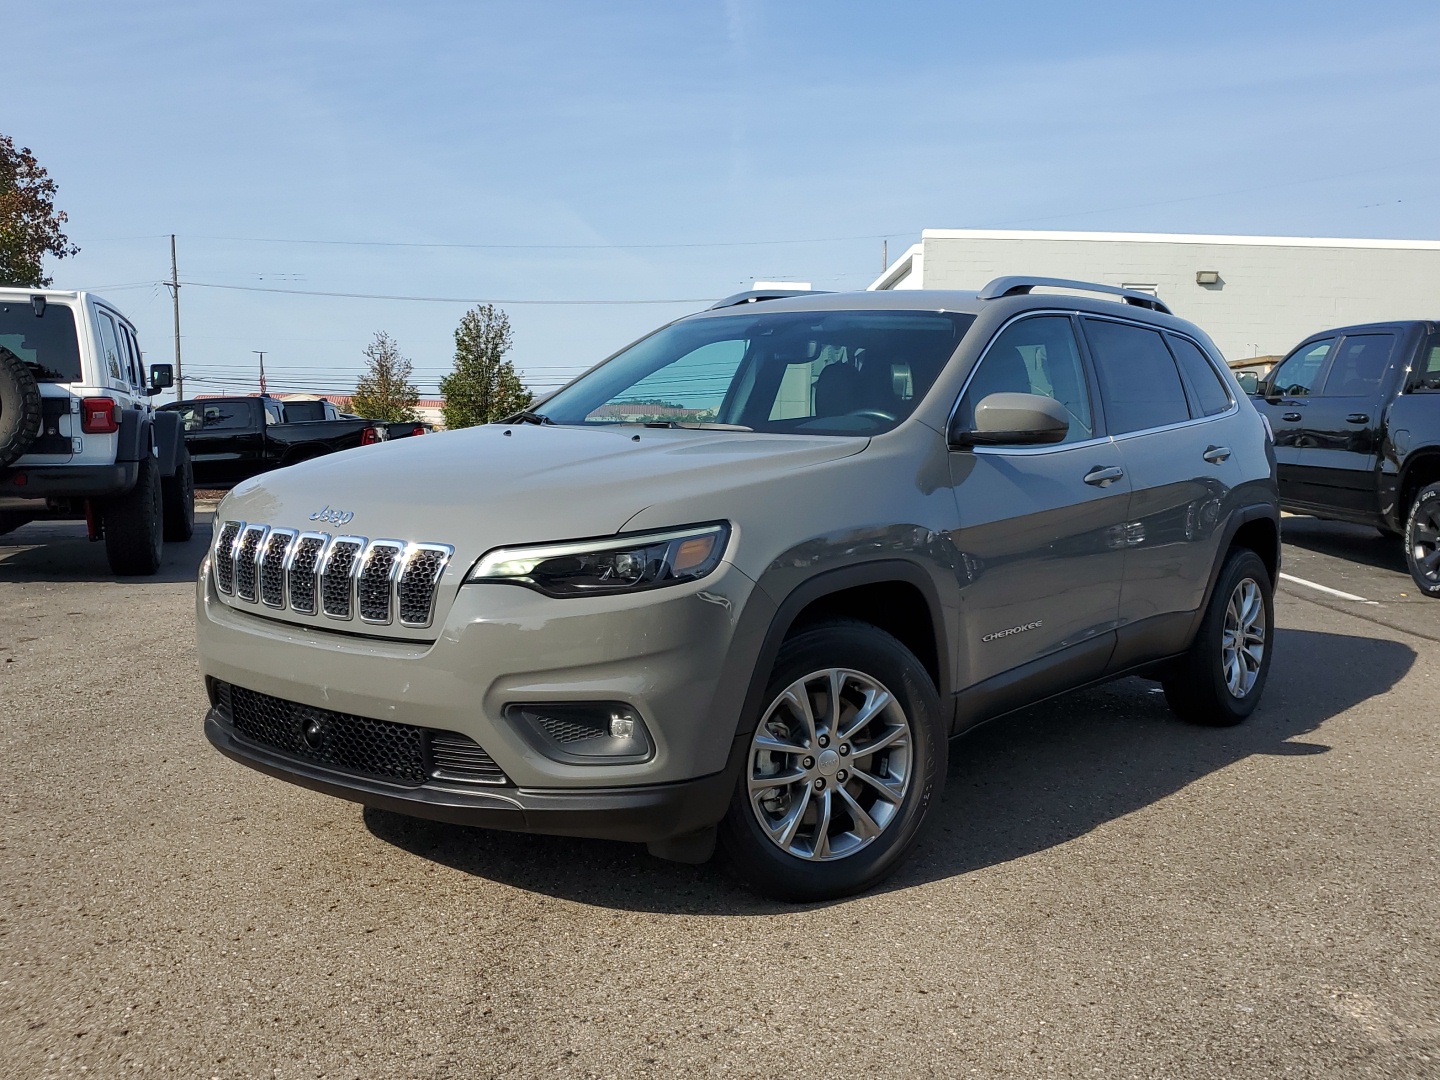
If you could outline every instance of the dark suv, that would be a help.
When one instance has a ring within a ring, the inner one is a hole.
[[[1201,724],[1236,724],[1257,706],[1269,665],[1279,528],[1273,449],[1266,428],[1204,334],[1152,297],[1101,285],[1003,277],[977,293],[744,294],[665,326],[510,421],[281,469],[237,487],[217,510],[216,542],[198,583],[199,655],[211,702],[205,730],[217,748],[258,770],[369,805],[471,825],[645,842],[666,858],[707,859],[718,836],[747,880],[766,893],[809,900],[863,890],[893,870],[911,847],[945,779],[945,740],[983,721],[1073,688],[1140,671],[1160,678],[1174,711]]]

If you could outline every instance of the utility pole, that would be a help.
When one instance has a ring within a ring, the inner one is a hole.
[[[264,361],[265,351],[259,350],[251,350],[259,356],[259,368],[260,372],[259,379],[259,389],[262,396],[266,395],[266,384],[264,368]]]
[[[179,287],[176,253],[176,235],[171,233],[170,238],[172,269],[171,280],[166,283],[171,289],[173,300],[175,371],[174,371],[177,400],[184,400],[183,371],[181,361]]]
[[[882,239],[882,274],[888,267],[888,238]]]

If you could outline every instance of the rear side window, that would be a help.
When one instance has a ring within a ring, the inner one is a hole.
[[[121,348],[118,335],[114,321],[108,313],[99,311],[97,319],[102,357],[102,366],[112,379],[119,381],[125,379],[121,367]]]
[[[247,429],[253,426],[249,402],[226,402],[210,403],[201,401],[196,403],[200,421],[198,427],[204,430]],[[198,428],[186,426],[189,431]]]
[[[71,308],[62,304],[48,303],[38,317],[29,301],[0,304],[0,347],[8,349],[27,364],[40,382],[73,383],[82,381],[83,376],[75,316]]]
[[[1321,392],[1326,396],[1369,396],[1377,393],[1389,364],[1396,338],[1393,333],[1347,335],[1340,344]]]
[[[1086,335],[1098,370],[1107,424],[1112,435],[1176,424],[1190,419],[1190,411],[1184,388],[1174,361],[1159,332],[1135,325],[1084,318]]]
[[[1199,347],[1189,340],[1167,334],[1166,339],[1186,376],[1197,398],[1200,411],[1204,416],[1212,416],[1227,411],[1232,403],[1230,394],[1218,373]]]

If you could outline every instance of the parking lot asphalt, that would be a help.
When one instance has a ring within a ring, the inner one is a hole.
[[[351,1077],[722,1076],[1440,1077],[1440,758],[1436,698],[1440,603],[1417,599],[1391,542],[1370,531],[1287,517],[1285,557],[1274,664],[1262,708],[1239,729],[1197,730],[1172,718],[1154,684],[1132,678],[1067,697],[987,726],[952,745],[949,786],[933,829],[899,876],[874,893],[837,903],[787,908],[740,890],[720,867],[665,864],[628,845],[472,831],[371,811],[257,775],[214,753],[200,734],[204,700],[194,666],[191,583],[209,533],[168,551],[158,579],[116,581],[76,525],[32,525],[0,540],[0,743],[4,772],[0,851],[0,1076]]]

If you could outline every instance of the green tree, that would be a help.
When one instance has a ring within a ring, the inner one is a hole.
[[[69,216],[54,209],[56,185],[28,148],[17,149],[11,137],[0,134],[0,285],[36,288],[50,286],[52,279],[43,273],[42,260],[47,253],[60,260],[78,253],[79,248],[72,244],[61,229]]]
[[[494,422],[527,408],[534,396],[522,383],[513,366],[505,357],[514,342],[507,314],[489,303],[466,312],[455,332],[456,353],[454,370],[440,380],[440,389],[445,401],[443,409],[445,428],[454,429]]]
[[[383,331],[378,331],[374,340],[364,351],[367,361],[367,372],[359,379],[351,403],[350,410],[365,418],[386,421],[415,421],[419,419],[416,408],[419,398],[418,389],[412,380],[413,363],[401,354],[398,343]]]

